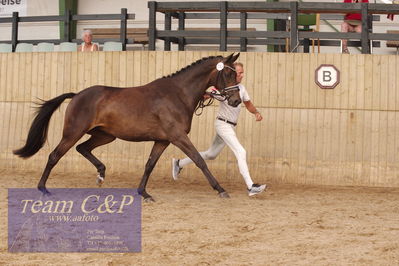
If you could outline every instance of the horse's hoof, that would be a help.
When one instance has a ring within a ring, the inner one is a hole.
[[[222,198],[230,198],[230,197],[228,193],[224,191],[224,192],[219,193],[219,197]]]
[[[155,202],[155,200],[150,196],[145,198],[144,197],[144,202],[150,203],[151,202]]]
[[[104,182],[104,177],[103,177],[100,175],[97,176],[96,184],[100,187],[101,187]]]
[[[44,197],[45,196],[49,196],[52,194],[44,187],[38,187],[39,191],[41,191]]]

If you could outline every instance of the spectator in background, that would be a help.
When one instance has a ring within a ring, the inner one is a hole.
[[[362,29],[362,17],[360,13],[350,13],[345,15],[344,21],[341,25],[341,32],[354,32],[361,33]],[[347,45],[347,40],[345,39],[343,40],[342,41],[342,53],[350,54]],[[367,0],[344,0],[344,3],[359,3],[361,2],[366,3],[370,2]]]
[[[82,34],[82,38],[83,42],[80,46],[78,50],[83,52],[92,51],[98,51],[98,45],[93,43],[92,42],[92,32],[89,30],[84,30]]]

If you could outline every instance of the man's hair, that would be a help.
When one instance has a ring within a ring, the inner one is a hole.
[[[239,62],[236,62],[232,65],[237,66],[237,65],[243,68],[243,66],[244,68],[243,63]]]

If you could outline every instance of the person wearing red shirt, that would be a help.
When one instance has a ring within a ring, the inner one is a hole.
[[[361,33],[362,29],[361,20],[362,18],[360,13],[350,13],[345,15],[344,21],[341,25],[341,32],[354,32]],[[349,54],[349,51],[347,45],[347,40],[345,39],[346,40],[342,40],[342,52],[348,54]],[[367,3],[370,1],[366,0],[344,0],[344,3],[358,3],[360,2]]]

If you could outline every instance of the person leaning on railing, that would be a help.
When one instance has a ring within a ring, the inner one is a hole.
[[[345,15],[344,21],[341,25],[341,32],[354,32],[361,33],[362,29],[362,17],[360,13],[350,13]],[[345,39],[343,40],[342,41],[342,53],[350,54],[349,53],[349,49],[348,51],[347,42],[349,42]],[[360,2],[367,3],[370,1],[366,0],[344,0],[344,3],[358,3]]]
[[[86,52],[91,51],[98,51],[98,45],[94,43],[92,43],[92,32],[89,30],[84,30],[82,34],[82,38],[83,42],[79,47],[78,51]]]

